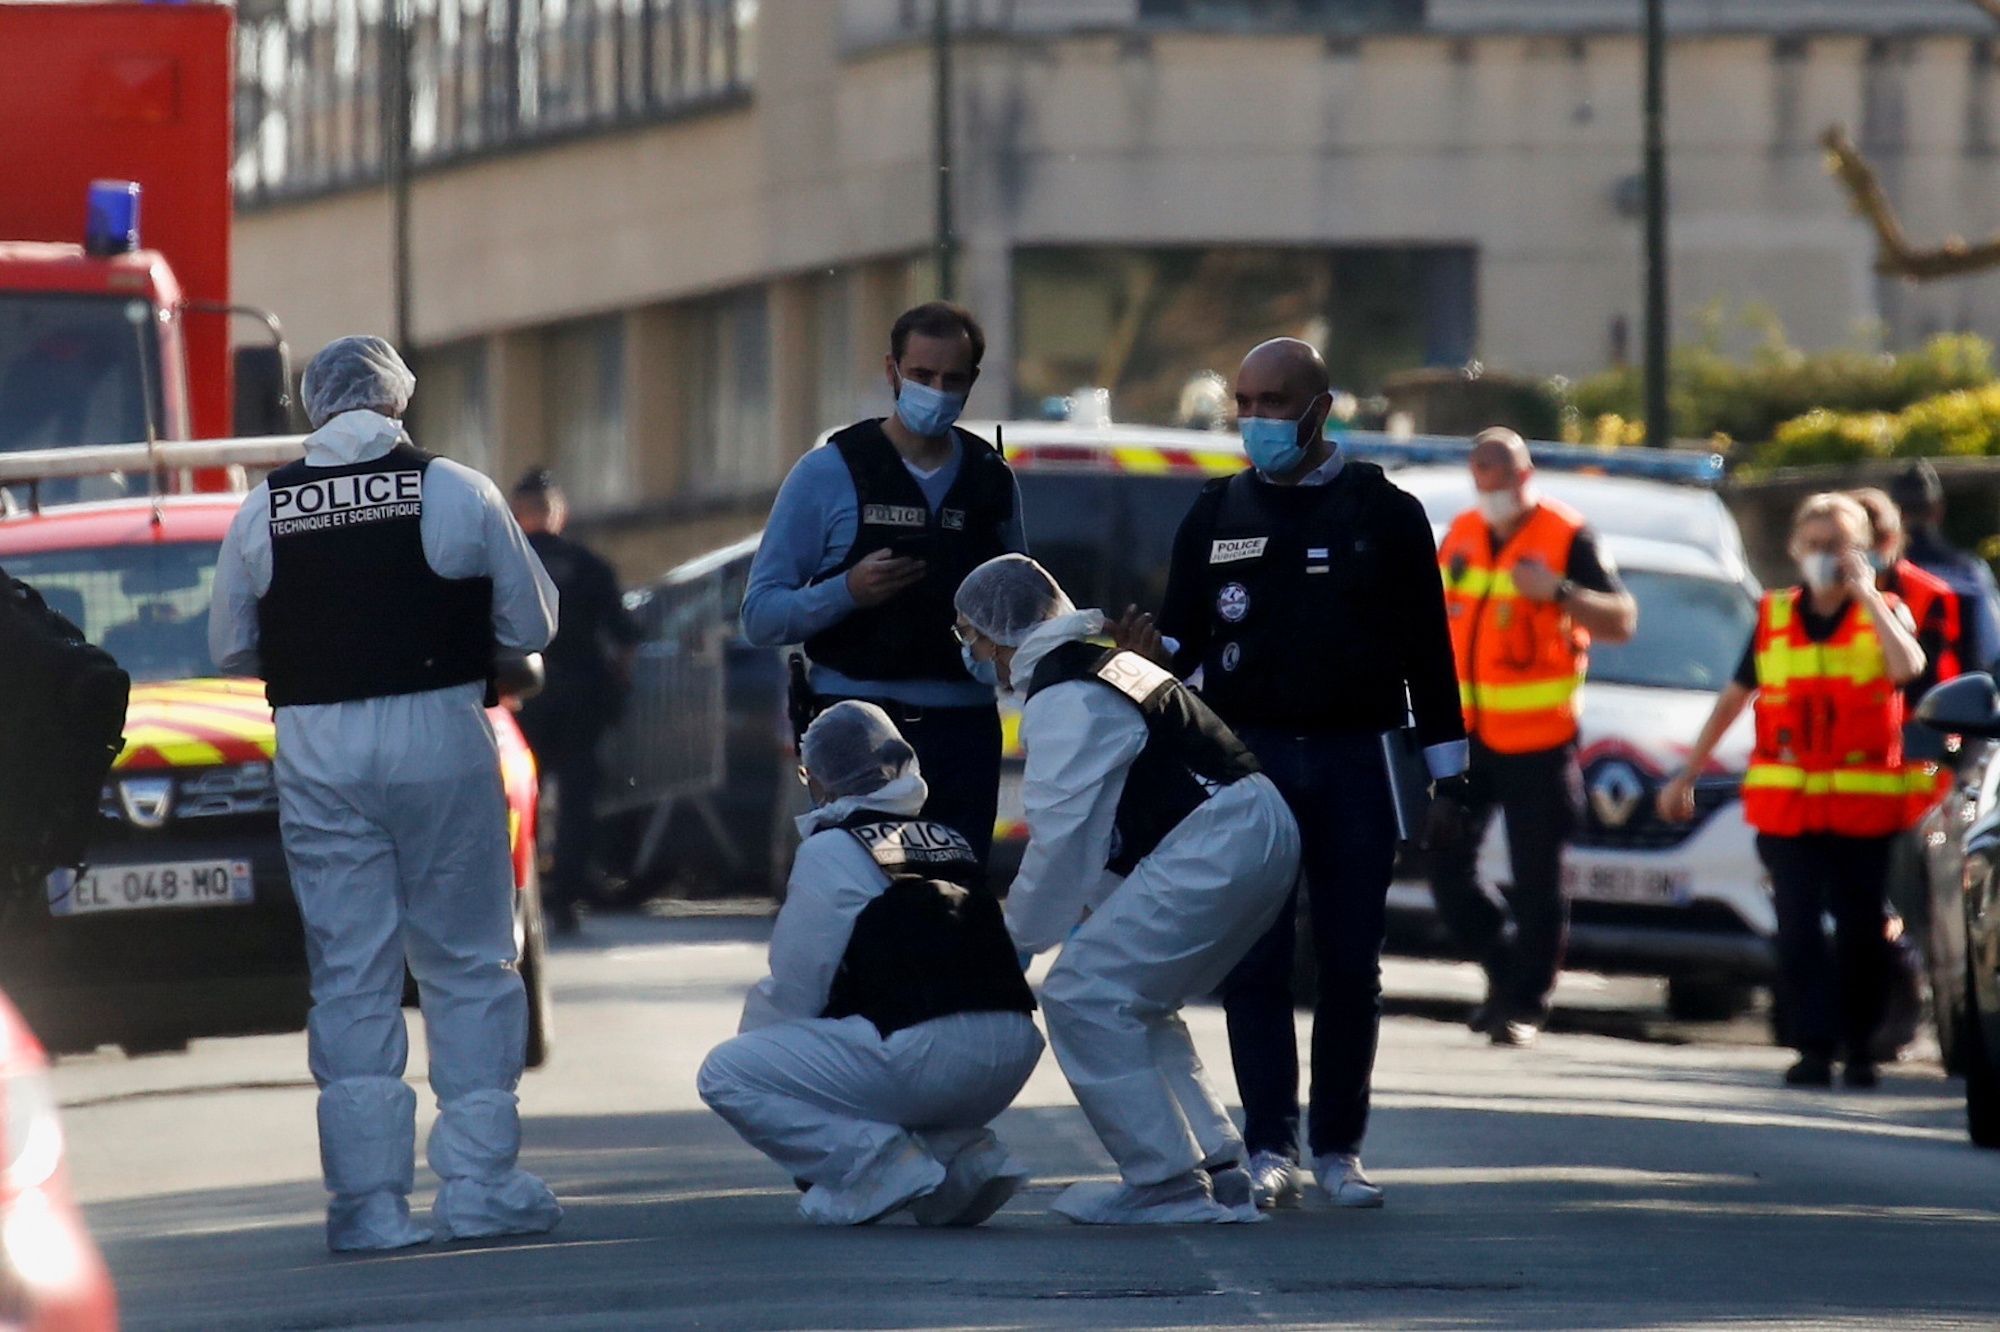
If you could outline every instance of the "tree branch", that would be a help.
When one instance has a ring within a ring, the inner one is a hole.
[[[1833,126],[1824,132],[1820,140],[1828,155],[1828,169],[1840,182],[1856,211],[1873,227],[1879,244],[1875,268],[1881,273],[1923,282],[2000,268],[2000,233],[1976,244],[1968,244],[1961,236],[1950,236],[1934,248],[1920,249],[1910,246],[1893,207],[1872,166],[1853,144],[1843,127]],[[1999,17],[2000,0],[1970,0]]]

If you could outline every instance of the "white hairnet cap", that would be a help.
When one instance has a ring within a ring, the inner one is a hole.
[[[954,597],[956,610],[987,638],[1003,646],[1018,646],[1037,625],[1077,609],[1047,570],[1026,555],[1006,554],[983,563],[966,577]]]
[[[836,703],[820,714],[807,729],[802,740],[802,761],[808,773],[819,782],[831,799],[870,794],[917,768],[916,754],[886,713],[874,704],[848,700]]]
[[[335,416],[351,410],[372,409],[399,416],[407,407],[415,387],[415,378],[393,346],[381,338],[370,336],[346,336],[329,343],[310,360],[302,377],[302,397],[309,421],[315,430]]]

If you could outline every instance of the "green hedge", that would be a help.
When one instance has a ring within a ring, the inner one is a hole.
[[[1913,404],[1896,413],[1812,411],[1779,426],[1772,441],[1754,452],[1754,465],[1759,468],[1852,462],[1870,459],[1951,456],[2000,456],[2000,384],[1941,394]]]
[[[1963,390],[1982,389],[1995,383],[1992,346],[1980,337],[1964,334],[1939,335],[1916,351],[1896,354],[1848,349],[1807,354],[1789,346],[1775,329],[1767,330],[1766,342],[1746,360],[1737,361],[1721,352],[1718,326],[1702,342],[1676,350],[1671,373],[1669,399],[1676,437],[1686,439],[1725,438],[1750,444],[1776,439],[1781,427],[1814,412],[1878,414],[1900,411],[1916,403]],[[1640,369],[1625,366],[1570,384],[1566,403],[1573,433],[1593,436],[1592,424],[1608,417],[1631,423],[1643,419],[1643,389]],[[1841,444],[1821,447],[1852,449],[1854,457],[1881,456],[1868,423],[1856,436],[1843,426]],[[1969,426],[1955,418],[1920,427],[1965,448]]]

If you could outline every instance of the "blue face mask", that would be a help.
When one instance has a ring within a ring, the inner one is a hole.
[[[1000,687],[996,663],[992,660],[981,660],[975,657],[971,645],[961,644],[961,656],[966,669],[974,680],[996,690]]]
[[[1307,448],[1301,437],[1305,420],[1311,416],[1310,410],[1305,418],[1295,420],[1247,416],[1239,418],[1239,428],[1249,460],[1261,472],[1269,476],[1282,476],[1294,470],[1306,456]]]
[[[948,394],[932,387],[903,380],[899,381],[895,413],[905,426],[915,434],[929,439],[944,435],[961,415],[966,402],[966,394]]]

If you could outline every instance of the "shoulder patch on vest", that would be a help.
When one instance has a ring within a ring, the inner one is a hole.
[[[1223,564],[1262,557],[1267,547],[1269,537],[1256,537],[1211,541],[1210,564]]]
[[[915,865],[930,863],[948,863],[975,858],[969,841],[949,826],[933,822],[897,820],[856,826],[848,830],[880,864]]]
[[[1142,704],[1162,687],[1175,681],[1175,677],[1169,672],[1135,653],[1121,652],[1113,656],[1096,671],[1097,678],[1125,695],[1136,703]]]

